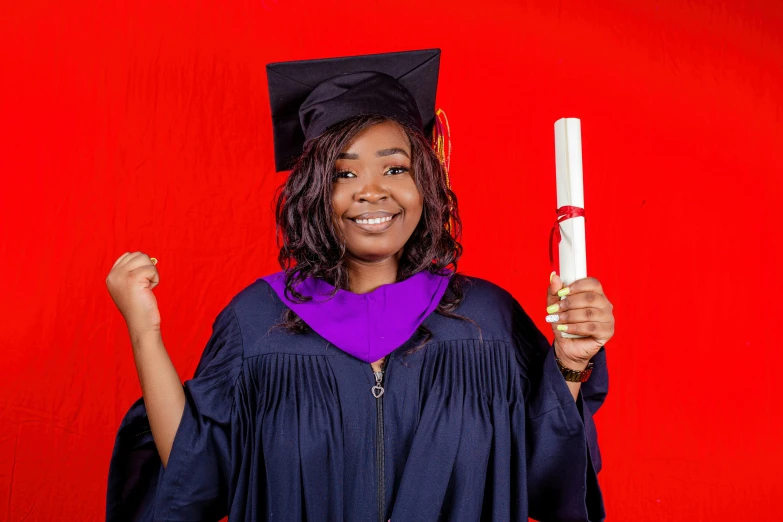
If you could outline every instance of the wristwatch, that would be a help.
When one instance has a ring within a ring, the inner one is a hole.
[[[563,363],[555,355],[555,359],[559,369],[566,381],[582,383],[586,382],[589,378],[592,372],[594,364],[593,362],[589,362],[587,366],[584,370],[580,371],[570,369],[563,365]]]

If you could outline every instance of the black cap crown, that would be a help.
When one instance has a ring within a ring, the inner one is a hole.
[[[323,59],[271,63],[267,65],[267,72],[273,128],[276,171],[290,169],[294,159],[300,155],[306,142],[324,132],[328,127],[353,116],[367,114],[387,116],[413,125],[425,132],[431,131],[435,116],[435,104],[440,54],[439,48],[412,51]]]

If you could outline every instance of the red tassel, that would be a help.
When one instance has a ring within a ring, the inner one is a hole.
[[[438,109],[435,114],[435,123],[433,129],[432,146],[443,168],[447,188],[451,190],[449,171],[451,150],[450,128],[446,114],[442,109]],[[455,238],[457,233],[454,220],[451,216],[446,226],[449,233]],[[450,205],[450,211],[454,207]]]

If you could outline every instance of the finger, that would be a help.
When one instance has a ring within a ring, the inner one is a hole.
[[[585,308],[593,308],[610,309],[611,307],[609,302],[605,295],[589,291],[587,292],[570,295],[556,303],[557,309],[552,306],[547,308],[547,313],[559,313],[571,310]]]
[[[139,255],[134,258],[134,261],[139,264],[135,266],[139,266],[150,265],[154,266],[159,261],[155,258],[155,263],[151,262],[153,258],[142,252],[139,252]]]
[[[123,263],[126,267],[128,271],[134,270],[136,268],[147,265],[154,266],[155,264],[148,255],[141,252],[138,252],[133,254]]]
[[[125,253],[117,259],[112,267],[112,269],[114,268],[122,261],[128,256],[131,254],[128,252],[127,252]]]
[[[140,266],[134,269],[129,272],[129,277],[134,280],[138,280],[139,276],[148,279],[153,287],[159,283],[160,279],[159,273],[155,267],[149,264]]]
[[[145,254],[139,251],[135,251],[137,252],[128,253],[122,261],[117,264],[117,266],[131,267],[132,266],[139,266],[136,264],[134,264],[134,261]]]
[[[572,283],[566,288],[561,289],[559,294],[560,296],[569,295],[585,292],[593,292],[603,294],[602,286],[599,280],[593,277],[589,277],[577,280]]]
[[[547,306],[559,301],[560,297],[556,293],[563,287],[563,283],[559,275],[555,272],[550,273],[550,284],[548,288],[547,297]]]
[[[614,326],[610,323],[598,322],[591,321],[593,322],[587,322],[563,324],[559,324],[555,327],[557,332],[592,337],[598,339],[611,337]]]
[[[546,321],[554,325],[559,324],[581,323],[588,322],[609,322],[610,316],[609,311],[599,308],[582,308],[569,311],[552,314],[546,316]]]
[[[156,287],[159,283],[160,282],[160,278],[159,271],[155,268],[153,266],[154,270],[154,274],[152,279],[151,280],[151,284],[150,288],[152,289]]]

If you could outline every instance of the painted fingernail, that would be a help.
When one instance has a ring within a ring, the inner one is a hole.
[[[556,271],[552,271],[549,278],[551,284],[554,275],[556,274]]]
[[[557,330],[562,331],[566,331],[568,327],[568,325],[557,325]]]
[[[547,310],[547,314],[553,314],[559,311],[559,306],[558,302],[547,307],[546,312]]]
[[[153,258],[150,258],[151,263],[154,265],[156,265],[158,261],[156,258],[152,257]]]
[[[568,295],[570,291],[570,288],[568,287],[564,287],[566,288],[563,288],[557,292],[557,295],[562,297],[563,296]]]
[[[547,315],[546,318],[546,322],[551,323],[557,322],[559,319],[559,315],[557,314],[553,314],[551,315]]]

